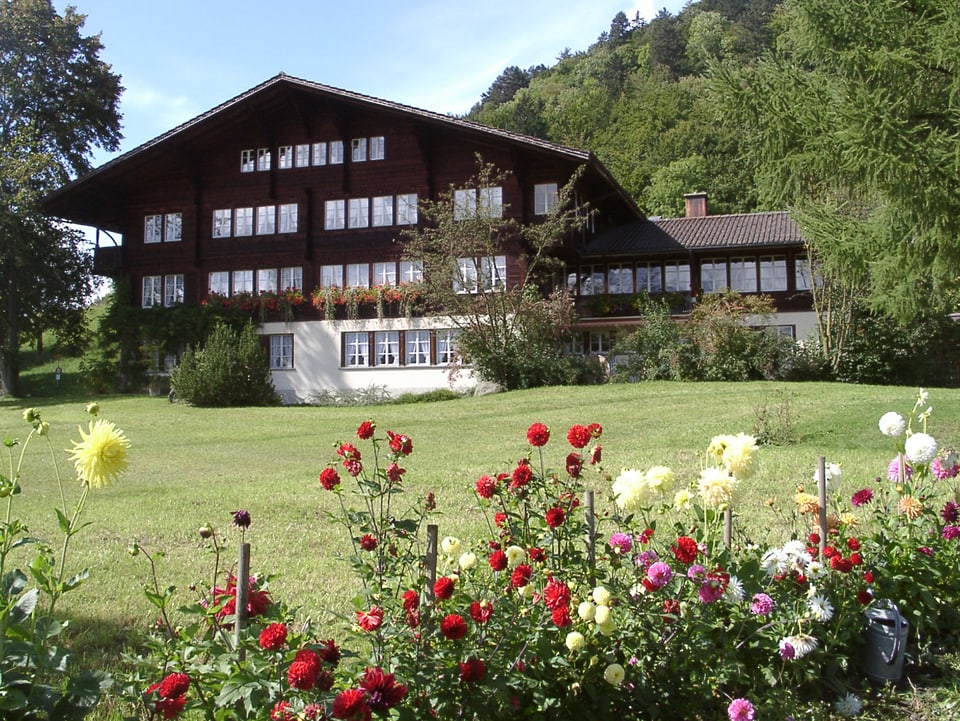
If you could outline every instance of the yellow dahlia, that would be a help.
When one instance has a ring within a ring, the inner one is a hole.
[[[102,419],[98,419],[89,422],[88,432],[84,432],[83,427],[79,428],[81,441],[74,442],[70,458],[74,463],[78,477],[92,488],[98,488],[111,484],[128,466],[127,450],[131,443],[119,428],[112,422]]]
[[[910,495],[903,495],[898,502],[898,508],[899,512],[905,515],[912,520],[918,518],[923,512],[923,505],[920,500]]]
[[[709,467],[701,471],[698,483],[699,492],[705,507],[717,510],[724,510],[732,505],[736,486],[736,479],[723,468]]]

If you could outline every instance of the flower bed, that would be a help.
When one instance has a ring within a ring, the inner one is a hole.
[[[509,467],[476,479],[474,489],[489,532],[485,538],[462,539],[429,523],[436,502],[431,496],[410,501],[404,491],[414,440],[391,429],[381,436],[372,420],[359,424],[354,439],[340,442],[318,478],[322,491],[336,495],[341,510],[330,519],[342,525],[358,581],[349,631],[338,641],[271,597],[267,578],[240,578],[198,593],[187,624],[177,628],[167,617],[170,596],[155,579],[149,595],[163,618],[154,645],[126,687],[126,696],[154,715],[171,718],[185,708],[201,709],[208,718],[418,718],[549,718],[780,719],[859,715],[867,682],[860,668],[865,610],[881,598],[894,600],[911,621],[913,649],[960,629],[956,611],[960,533],[956,494],[950,483],[960,466],[927,432],[926,396],[922,392],[908,418],[886,413],[879,424],[898,456],[893,478],[880,477],[872,487],[845,489],[839,464],[826,463],[812,474],[830,501],[798,489],[796,523],[773,548],[754,544],[737,521],[738,500],[755,473],[761,453],[753,437],[743,434],[717,436],[707,446],[698,478],[682,479],[666,466],[606,472],[598,424],[573,424],[559,441],[547,426],[534,422],[526,432],[530,452]],[[219,570],[222,545],[212,528],[200,529],[213,547]],[[610,492],[596,505],[587,486],[599,484]],[[251,518],[237,512],[233,522],[245,533]]]

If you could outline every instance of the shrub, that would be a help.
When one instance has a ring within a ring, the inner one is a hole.
[[[270,377],[268,357],[252,324],[248,322],[238,334],[222,322],[216,326],[201,350],[197,351],[188,348],[178,366],[172,370],[170,378],[171,386],[178,399],[197,406],[218,407],[249,405],[272,405],[279,402]]]

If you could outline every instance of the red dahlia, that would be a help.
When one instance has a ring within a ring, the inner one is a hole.
[[[184,695],[188,689],[190,684],[190,679],[188,675],[183,673],[171,673],[162,680],[159,686],[159,694],[161,698],[167,699]]]
[[[492,497],[495,494],[497,486],[497,481],[489,476],[485,475],[479,478],[476,483],[476,492],[481,498],[488,499]]]
[[[696,560],[699,549],[697,543],[694,539],[687,536],[680,536],[672,547],[673,552],[678,562],[689,565]]]
[[[534,423],[528,428],[527,435],[528,442],[535,447],[541,447],[546,445],[549,440],[550,431],[547,426],[541,423]]]
[[[531,579],[532,570],[528,564],[519,564],[513,571],[511,578],[511,585],[515,588],[519,588],[527,585]]]
[[[554,506],[547,510],[545,516],[545,520],[548,527],[552,528],[556,528],[562,525],[565,519],[565,512],[562,507]]]
[[[312,688],[316,682],[319,671],[319,667],[306,660],[296,660],[290,664],[288,671],[288,682],[290,686],[299,690],[308,690]]]
[[[493,604],[490,602],[485,600],[478,602],[476,601],[471,604],[469,611],[471,617],[476,623],[481,624],[485,623],[492,617],[493,611]]]
[[[356,615],[358,623],[362,630],[369,632],[377,630],[381,626],[383,618],[383,612],[379,607],[375,606],[368,611],[357,611]]]
[[[370,708],[377,711],[388,710],[401,702],[406,694],[407,689],[405,685],[396,684],[394,674],[386,674],[380,667],[369,668],[365,669],[363,680],[359,685],[367,694],[367,702]]]
[[[319,476],[319,481],[322,487],[326,490],[332,490],[340,484],[341,480],[337,472],[333,468],[327,467],[322,470]]]
[[[262,649],[273,651],[277,651],[281,649],[286,642],[287,634],[287,627],[282,623],[272,623],[262,630],[259,636],[259,644]]]
[[[546,607],[552,610],[569,607],[571,596],[570,588],[565,584],[555,579],[551,578],[547,583],[544,592],[544,600]]]
[[[569,609],[568,607],[555,608],[551,613],[551,618],[555,626],[559,628],[564,628],[572,625]]]
[[[571,478],[579,478],[581,474],[583,465],[583,460],[580,454],[576,453],[569,453],[566,459],[566,471]]]
[[[526,486],[530,481],[532,477],[532,472],[526,459],[521,459],[512,474],[512,479],[510,487],[515,490]]]
[[[465,661],[459,663],[461,682],[466,683],[473,683],[481,681],[485,674],[485,666],[481,659],[474,658],[470,658]]]
[[[271,721],[293,721],[296,717],[294,713],[292,712],[290,703],[284,699],[275,704],[271,710],[270,715]]]
[[[452,578],[445,576],[438,579],[437,580],[434,585],[434,594],[437,600],[446,600],[452,597],[455,583]]]
[[[363,550],[368,551],[372,551],[376,549],[378,544],[377,539],[370,534],[364,534],[360,540],[360,546]]]
[[[589,428],[578,424],[572,426],[568,431],[567,436],[567,440],[574,448],[581,449],[585,447],[589,443],[593,436]]]
[[[444,637],[450,640],[459,640],[467,633],[467,626],[465,620],[460,615],[454,614],[449,614],[441,621],[440,630]]]
[[[332,707],[332,714],[334,718],[341,719],[345,721],[368,721],[371,716],[371,710],[366,701],[366,694],[361,688],[343,690],[334,700]]]
[[[387,433],[389,440],[389,447],[394,453],[406,456],[412,452],[413,448],[412,440],[408,436],[401,434],[396,434],[388,430]]]
[[[356,432],[357,437],[362,440],[368,440],[374,435],[375,429],[375,425],[373,421],[368,420],[361,423]]]
[[[508,560],[505,553],[501,550],[495,550],[490,555],[488,560],[491,567],[494,571],[502,571],[506,569],[508,564]]]
[[[400,467],[395,462],[388,465],[385,471],[388,480],[392,483],[399,483],[402,479],[403,474],[406,472],[406,469]]]

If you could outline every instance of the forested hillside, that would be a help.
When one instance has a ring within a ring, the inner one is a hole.
[[[687,6],[675,16],[663,9],[652,21],[617,13],[607,31],[587,50],[558,49],[558,60],[553,67],[506,68],[468,115],[469,119],[595,152],[649,215],[675,216],[683,214],[683,193],[703,190],[709,193],[711,213],[747,212],[761,209],[755,187],[754,168],[742,158],[738,128],[718,123],[717,103],[705,79],[709,63],[725,60],[748,65],[773,45],[775,35],[770,22],[781,0],[701,0]]]

